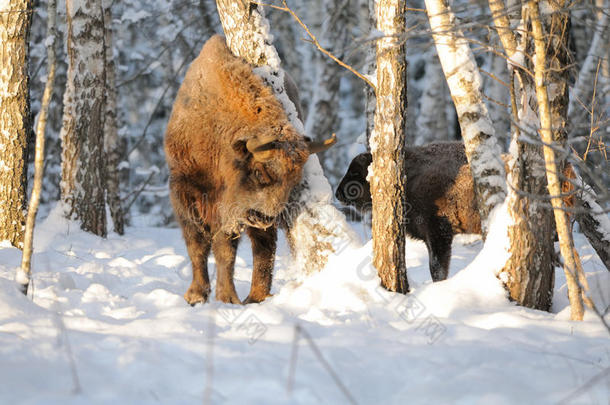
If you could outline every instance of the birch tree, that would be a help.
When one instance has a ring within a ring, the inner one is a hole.
[[[104,149],[107,157],[106,164],[106,186],[107,188],[106,197],[113,223],[115,232],[121,235],[124,233],[125,218],[121,202],[119,172],[118,168],[122,158],[121,144],[118,137],[117,118],[117,100],[116,77],[113,48],[112,13],[111,9],[113,0],[103,0],[103,20],[105,33],[104,40],[104,47],[106,86],[106,102],[104,122]]]
[[[553,236],[553,220],[550,210],[545,208],[543,199],[548,195],[545,173],[546,169],[539,140],[535,134],[540,121],[535,110],[537,104],[535,86],[533,79],[529,72],[532,71],[531,59],[524,56],[533,54],[532,41],[528,34],[531,30],[526,20],[527,6],[523,8],[518,29],[512,27],[502,0],[490,0],[489,4],[496,28],[509,62],[508,66],[511,77],[510,85],[514,87],[512,104],[515,124],[512,128],[508,180],[509,188],[507,200],[507,207],[512,223],[508,226],[509,248],[509,257],[501,274],[509,291],[510,298],[524,306],[545,310],[550,309],[554,282],[554,268],[552,263],[554,251]]]
[[[0,53],[2,57],[2,64],[0,68],[0,144],[0,240],[8,240],[13,246],[22,247],[24,234],[27,174],[27,145],[31,130],[29,95],[29,79],[27,71],[28,51],[28,41],[32,12],[32,2],[28,0],[0,1]]]
[[[404,126],[405,122],[407,94],[406,83],[406,44],[400,37],[405,30],[405,18],[406,4],[405,0],[379,0],[376,4],[376,14],[377,30],[384,34],[376,43],[377,65],[376,107],[374,119],[374,130],[369,141],[373,159],[369,176],[369,180],[373,206],[372,215],[373,263],[381,279],[382,286],[391,291],[406,293],[409,289],[406,271],[405,254],[405,219],[407,211],[405,159],[406,155]]]
[[[34,183],[29,203],[26,222],[24,242],[21,265],[16,278],[22,292],[26,295],[30,281],[31,269],[31,259],[33,252],[33,243],[35,222],[40,200],[44,170],[45,132],[50,102],[52,98],[56,69],[56,55],[55,51],[57,31],[56,28],[56,18],[57,4],[56,0],[49,0],[47,6],[47,39],[46,43],[47,53],[47,76],[41,103],[41,107],[36,127],[35,156],[34,165],[35,169],[34,178]]]
[[[506,195],[505,172],[500,156],[502,151],[495,137],[495,131],[482,97],[481,78],[472,52],[464,35],[457,27],[454,14],[448,3],[443,0],[425,0],[426,8],[436,48],[457,112],[468,161],[472,172],[476,197],[481,219],[483,235],[487,233],[489,216],[492,210],[504,201]]]
[[[304,168],[303,179],[293,192],[288,205],[287,234],[291,248],[297,262],[306,273],[319,270],[325,266],[329,254],[333,253],[352,243],[353,237],[343,215],[330,204],[332,192],[315,155],[311,155]],[[304,132],[303,124],[298,118],[295,106],[287,97],[284,87],[284,73],[280,66],[280,60],[269,36],[269,27],[262,7],[254,3],[228,0],[217,0],[217,6],[227,43],[232,52],[255,66],[255,70],[274,91],[284,108],[290,121],[297,131]]]
[[[63,123],[60,136],[62,140],[62,171],[61,194],[66,207],[67,216],[80,221],[82,229],[100,236],[106,236],[105,183],[104,122],[106,110],[105,90],[106,92],[104,30],[102,0],[66,0],[68,72],[66,90],[64,96],[64,108]]]
[[[571,314],[571,320],[582,320],[584,311],[583,307],[581,286],[578,280],[580,274],[582,282],[586,283],[578,254],[574,248],[570,224],[567,217],[565,205],[561,197],[562,188],[559,173],[562,166],[562,160],[555,151],[555,146],[565,146],[565,120],[567,108],[567,82],[556,78],[566,74],[566,65],[562,58],[567,52],[567,24],[569,17],[568,13],[564,10],[565,2],[560,1],[550,6],[554,14],[549,19],[551,24],[546,24],[548,32],[544,32],[539,10],[538,0],[529,2],[528,10],[531,15],[532,32],[535,45],[535,82],[540,122],[540,135],[542,140],[549,194],[550,194],[561,253],[564,260],[564,270],[567,282]],[[551,95],[547,90],[547,78],[553,86]],[[547,74],[547,56],[551,58]]]

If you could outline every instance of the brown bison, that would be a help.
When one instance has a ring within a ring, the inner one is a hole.
[[[423,146],[407,147],[405,162],[407,177],[406,198],[408,205],[405,222],[407,232],[411,237],[425,241],[429,255],[429,267],[432,279],[436,281],[447,279],[451,252],[451,245],[454,234],[467,233],[481,234],[480,216],[477,209],[472,177],[466,157],[463,142],[439,142]],[[372,158],[370,153],[362,153],[354,158],[335,193],[338,200],[344,204],[352,206],[361,212],[371,211],[372,205],[369,183],[366,178]]]
[[[207,301],[210,290],[207,261],[211,249],[215,258],[217,273],[216,299],[228,303],[241,303],[236,293],[233,278],[236,249],[241,232],[245,231],[251,240],[253,256],[253,272],[250,292],[244,303],[259,302],[265,299],[270,292],[277,237],[277,218],[284,209],[293,188],[300,182],[304,165],[310,154],[328,148],[333,142],[311,143],[295,130],[274,93],[252,70],[251,66],[233,55],[227,47],[223,37],[214,36],[205,44],[200,54],[192,63],[179,90],[168,125],[165,140],[165,152],[170,174],[169,183],[171,201],[192,262],[193,280],[184,297],[189,304]],[[287,94],[298,107],[298,99],[294,84],[286,79]]]

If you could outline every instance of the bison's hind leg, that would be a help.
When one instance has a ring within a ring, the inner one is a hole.
[[[273,226],[265,230],[249,227],[247,233],[252,243],[253,263],[253,267],[251,287],[248,297],[244,300],[244,304],[257,303],[262,301],[269,296],[272,282],[272,274],[274,263],[276,249],[277,233],[277,227]]]
[[[216,263],[217,280],[216,289],[216,299],[226,303],[241,304],[235,289],[233,278],[234,276],[234,267],[237,247],[239,239],[221,231],[215,234],[212,240],[212,248]]]
[[[202,231],[195,225],[188,221],[181,221],[182,230],[188,253],[191,259],[193,276],[192,282],[184,296],[185,300],[192,306],[198,303],[203,303],[207,301],[210,291],[210,286],[207,265],[211,244],[211,235],[207,232]]]
[[[434,216],[429,223],[428,234],[425,241],[429,255],[429,266],[431,277],[434,282],[447,279],[451,254],[452,241],[453,237],[453,233],[451,225],[447,219],[443,217]]]

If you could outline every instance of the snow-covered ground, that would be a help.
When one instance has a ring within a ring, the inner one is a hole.
[[[466,268],[483,246],[478,237],[464,236],[455,239],[449,280],[431,284],[425,248],[421,242],[408,242],[407,262],[412,292],[406,296],[382,291],[370,266],[370,242],[363,224],[352,224],[366,243],[361,247],[344,249],[318,274],[304,277],[292,267],[285,241],[281,237],[274,277],[273,296],[263,303],[243,307],[214,302],[190,308],[181,297],[190,283],[190,264],[178,229],[128,228],[125,236],[110,235],[106,241],[80,231],[77,225],[61,219],[55,211],[39,225],[35,240],[33,300],[20,295],[13,282],[21,252],[5,244],[0,247],[0,404],[185,403],[240,404],[350,404],[341,383],[357,404],[540,404],[553,403],[608,404],[610,396],[610,335],[590,312],[583,322],[570,322],[564,274],[557,269],[553,312],[548,313],[526,309],[508,302],[500,282],[486,266],[486,256]],[[596,302],[604,307],[610,303],[610,275],[581,234],[576,240]],[[237,291],[243,299],[249,290],[251,258],[249,243],[244,239],[239,249],[236,269]],[[300,326],[296,363],[292,361],[295,326]],[[292,389],[288,394],[291,365],[295,364]],[[336,382],[324,362],[341,382]]]

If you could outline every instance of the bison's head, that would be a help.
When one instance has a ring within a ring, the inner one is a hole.
[[[273,225],[278,217],[285,209],[291,192],[300,181],[302,177],[303,168],[310,154],[320,152],[327,149],[336,142],[335,136],[323,142],[313,142],[300,136],[290,124],[269,130],[262,134],[256,134],[246,139],[237,139],[231,146],[233,153],[233,166],[238,176],[235,182],[231,182],[233,190],[227,190],[227,199],[231,201],[231,212],[224,212],[225,218],[230,217],[229,222],[239,225],[245,225],[264,229]]]
[[[368,168],[372,161],[372,157],[370,153],[362,153],[355,157],[352,161],[347,172],[342,179],[336,191],[335,195],[338,200],[345,205],[352,206],[356,208],[359,212],[366,212],[372,210],[372,202],[370,190],[370,186],[367,180]]]

